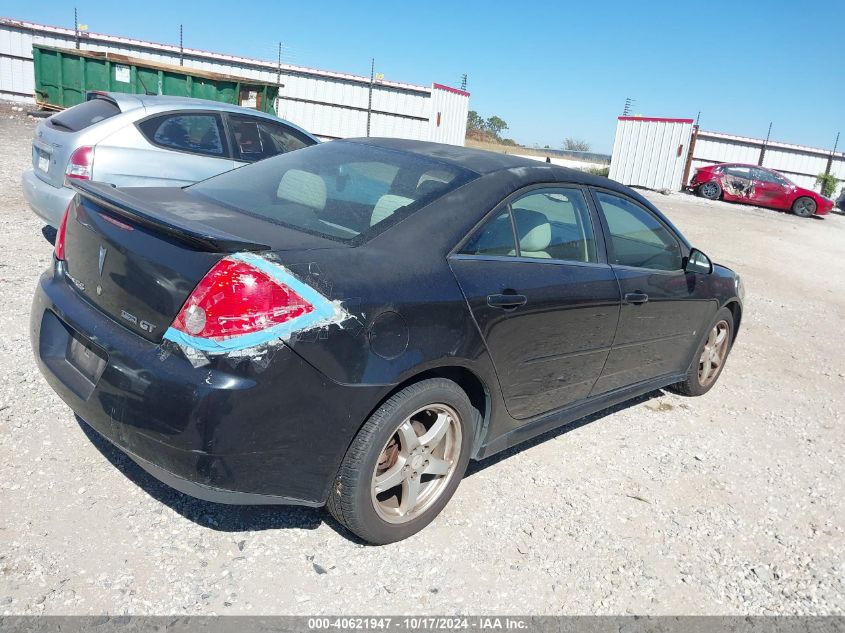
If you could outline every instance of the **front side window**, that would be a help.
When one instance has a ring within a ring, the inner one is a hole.
[[[148,141],[156,145],[182,151],[213,156],[222,157],[226,155],[222,125],[219,116],[212,114],[183,114],[173,114],[150,118],[138,124],[139,128]]]
[[[251,215],[265,218],[284,225],[331,238],[348,241],[369,230],[410,214],[477,177],[474,172],[413,153],[346,141],[332,141],[275,156],[219,175],[186,188],[187,192]],[[440,186],[433,188],[425,184],[433,171],[440,176]]]
[[[597,190],[596,195],[599,201],[602,213],[608,228],[611,250],[611,261],[618,265],[659,270],[673,271],[682,269],[682,253],[680,245],[672,233],[650,212],[626,198]]]
[[[253,117],[230,115],[229,120],[230,127],[234,140],[235,151],[239,160],[252,162],[305,147],[314,144],[312,140],[283,125]]]

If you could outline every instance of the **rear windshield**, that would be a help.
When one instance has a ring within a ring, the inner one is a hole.
[[[71,132],[79,131],[120,113],[119,107],[112,101],[101,98],[95,98],[51,116],[48,120],[52,127],[56,129]]]
[[[419,209],[477,176],[474,172],[410,153],[343,141],[333,141],[273,157],[214,177],[187,188],[188,192],[246,213],[329,238],[349,241],[376,227],[383,227]]]

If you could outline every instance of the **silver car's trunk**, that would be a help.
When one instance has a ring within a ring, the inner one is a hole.
[[[78,147],[94,144],[101,134],[95,139],[86,138],[88,128],[99,122],[120,114],[121,110],[115,101],[105,96],[98,96],[72,109],[57,113],[39,123],[32,146],[32,166],[37,177],[55,187],[63,186],[67,166],[72,154]]]

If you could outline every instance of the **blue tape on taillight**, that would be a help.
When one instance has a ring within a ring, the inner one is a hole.
[[[279,340],[288,340],[293,334],[311,329],[340,323],[350,317],[337,302],[332,302],[310,286],[302,282],[283,266],[269,261],[253,253],[238,253],[230,256],[260,270],[272,278],[288,287],[313,306],[313,311],[288,321],[257,332],[217,339],[192,336],[172,327],[168,328],[164,335],[164,339],[211,354],[221,354],[246,349]]]

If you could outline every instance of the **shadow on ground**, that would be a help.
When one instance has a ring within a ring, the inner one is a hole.
[[[160,482],[140,467],[124,453],[77,416],[79,426],[91,442],[109,462],[131,481],[156,500],[166,505],[187,519],[203,527],[224,532],[236,532],[290,529],[315,529],[324,522],[341,535],[358,543],[364,543],[347,531],[324,509],[295,506],[280,506],[226,505],[200,500],[179,492]],[[469,477],[527,449],[564,435],[615,412],[650,400],[663,394],[661,390],[657,390],[548,432],[481,461],[471,462],[465,476]]]

